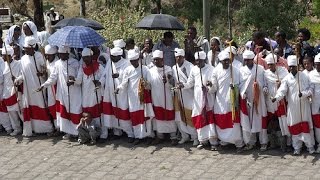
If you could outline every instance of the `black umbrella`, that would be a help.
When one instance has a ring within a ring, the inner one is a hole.
[[[102,25],[95,21],[90,19],[80,18],[67,18],[60,21],[54,26],[53,27],[58,29],[67,26],[84,26],[89,27],[95,30],[100,30],[105,28]]]
[[[176,17],[170,15],[164,14],[152,14],[143,18],[136,26],[136,28],[142,29],[153,30],[185,30],[184,26],[180,23]]]

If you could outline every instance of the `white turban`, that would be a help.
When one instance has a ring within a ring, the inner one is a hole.
[[[242,55],[243,57],[243,59],[254,59],[255,56],[254,52],[253,52],[249,50],[245,50]]]
[[[57,52],[57,47],[56,46],[46,45],[45,48],[45,54],[56,54]]]
[[[277,62],[277,58],[279,58],[274,54],[271,53],[267,55],[265,59],[266,63],[269,64],[275,64]]]
[[[317,63],[315,62],[320,63],[320,53],[318,54],[314,57],[314,62]]]
[[[206,58],[206,53],[203,51],[199,51],[201,52],[195,52],[195,55],[194,56],[196,60],[198,59],[205,60]]]
[[[59,46],[58,53],[70,53],[70,48],[66,46],[61,46],[60,48]]]
[[[224,50],[225,51],[221,51],[218,55],[218,59],[221,61],[223,61],[227,59],[230,59],[230,56],[228,52]]]
[[[237,55],[237,51],[236,47],[232,46],[231,47],[231,53],[235,55]],[[230,53],[230,47],[227,47],[223,50],[225,51],[229,53]]]
[[[140,55],[139,52],[135,51],[137,50],[131,49],[133,50],[129,50],[128,53],[128,57],[127,57],[129,61],[134,60],[140,59],[139,58]]]
[[[56,9],[53,7],[49,9],[52,11]]]
[[[185,51],[182,49],[176,48],[174,49],[175,53],[175,57],[180,56],[185,56]]]
[[[11,56],[13,56],[14,52],[13,48],[10,46],[5,46],[7,47],[3,47],[2,50],[2,55],[6,55],[7,54]]]
[[[93,54],[92,50],[88,48],[84,48],[82,51],[82,56],[89,56],[93,55]]]
[[[163,52],[159,50],[155,50],[152,54],[153,55],[153,59],[159,58],[163,58]]]
[[[37,42],[35,38],[32,36],[27,36],[24,40],[24,47],[35,47]]]
[[[123,50],[119,47],[115,47],[111,49],[110,54],[113,56],[121,56],[123,54]]]
[[[288,66],[297,66],[297,57],[294,55],[289,55],[287,58]]]
[[[119,40],[114,40],[113,43],[114,47],[124,48],[126,45],[126,44],[123,39],[117,39]]]

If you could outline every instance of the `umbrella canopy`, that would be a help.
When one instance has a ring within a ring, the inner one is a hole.
[[[51,45],[58,46],[58,47],[62,46],[66,46],[74,48],[82,48],[102,45],[102,44],[107,41],[99,34],[94,30],[92,28],[81,26],[67,26],[61,29],[60,29],[49,37],[47,42]]]
[[[102,25],[95,21],[90,19],[80,18],[67,18],[60,21],[54,26],[53,27],[58,29],[67,26],[82,26],[89,27],[95,30],[100,30],[105,28]]]
[[[183,30],[185,29],[183,25],[179,22],[177,18],[173,16],[165,14],[152,14],[143,18],[136,26],[136,28],[151,30]]]

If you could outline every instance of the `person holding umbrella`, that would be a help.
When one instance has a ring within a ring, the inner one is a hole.
[[[77,136],[78,132],[76,128],[79,123],[82,116],[82,99],[78,97],[82,97],[81,89],[79,85],[74,85],[74,77],[77,77],[78,72],[79,68],[79,62],[75,59],[69,58],[70,48],[65,46],[59,47],[58,51],[60,59],[55,63],[55,68],[53,72],[51,72],[50,76],[47,81],[43,83],[36,91],[41,91],[45,88],[51,87],[55,82],[57,85],[57,92],[56,96],[57,104],[57,120],[60,131],[66,133],[62,138],[71,140],[72,136]]]
[[[176,48],[180,48],[179,44],[175,41],[174,40],[174,36],[172,32],[165,32],[164,35],[163,39],[153,46],[153,50],[151,51],[159,50],[163,52],[163,54],[164,64],[171,67],[174,65],[175,65],[175,61],[174,50]]]

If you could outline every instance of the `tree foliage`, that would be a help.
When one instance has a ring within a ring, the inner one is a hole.
[[[298,22],[302,19],[306,12],[306,7],[307,5],[306,0],[262,0],[258,1],[254,0],[241,0],[241,6],[238,12],[235,20],[245,27],[249,25],[261,30],[268,31],[270,36],[274,33],[277,29],[285,30],[288,34],[293,34],[296,29]]]

